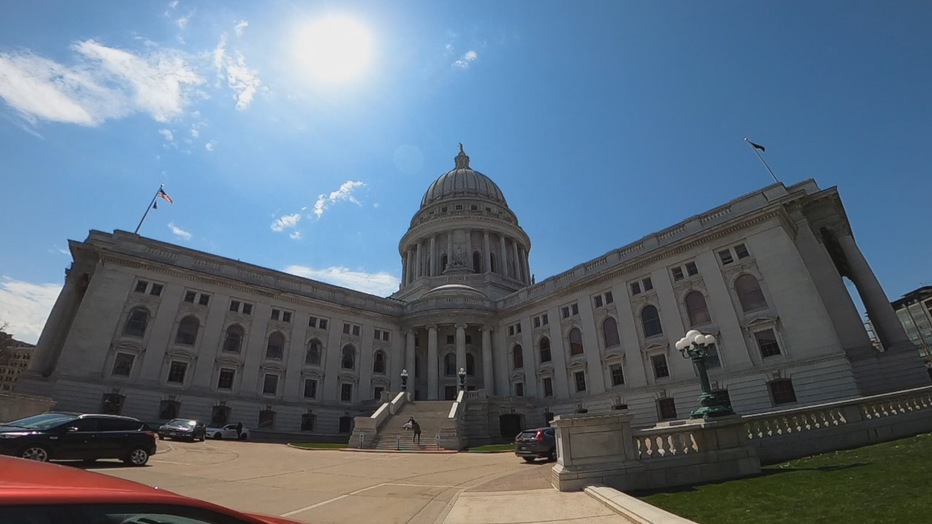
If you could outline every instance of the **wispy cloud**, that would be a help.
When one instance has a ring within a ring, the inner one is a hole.
[[[174,137],[173,133],[171,130],[167,129],[159,129],[158,133],[164,136],[166,140],[170,142],[173,141]]]
[[[190,132],[192,137],[194,138],[198,138],[200,133],[198,129],[196,128],[192,128]]]
[[[466,69],[470,67],[470,63],[478,59],[478,55],[474,50],[470,50],[464,54],[461,58],[453,63],[453,66],[461,68]]]
[[[216,146],[217,142],[216,140],[209,140],[205,145],[205,149],[208,151],[214,151]]]
[[[44,120],[90,126],[95,126],[109,119],[120,118],[139,112],[149,113],[156,121],[164,122],[182,114],[194,87],[204,82],[188,62],[185,54],[176,51],[151,47],[139,54],[103,45],[93,40],[87,40],[71,46],[78,58],[77,65],[67,66],[26,51],[0,54],[0,97],[29,122]]]
[[[190,20],[190,16],[186,16],[188,17],[182,17],[176,20],[176,22],[179,27],[180,28],[184,29],[189,22]]]
[[[329,207],[330,204],[334,204],[341,201],[349,201],[358,205],[362,204],[352,195],[356,188],[366,186],[362,181],[347,181],[341,185],[339,189],[327,195],[322,193],[316,201],[312,212],[319,219]]]
[[[33,343],[37,341],[52,308],[63,286],[55,283],[35,284],[17,280],[4,275],[0,280],[0,325],[7,323],[7,332],[26,342]]]
[[[178,0],[174,0],[168,4],[169,8],[171,9],[175,9],[179,3],[179,1]]]
[[[301,231],[295,231],[291,233],[290,232],[289,237],[292,239],[298,240],[302,238],[302,234]]]
[[[234,26],[234,30],[237,36],[240,37],[244,34],[244,30],[249,25],[248,21],[243,20]]]
[[[290,228],[295,228],[301,220],[301,213],[296,213],[291,215],[285,215],[274,221],[270,228],[274,231],[280,232]]]
[[[185,240],[191,240],[192,236],[190,232],[184,230],[177,226],[173,222],[168,224],[169,229],[177,236]]]
[[[227,69],[227,79],[229,87],[235,91],[234,98],[237,102],[236,109],[242,111],[248,108],[254,98],[255,94],[262,83],[258,76],[258,71],[249,69],[245,63],[245,59],[242,54],[237,53],[235,60],[228,57],[226,69]]]
[[[316,269],[311,267],[298,265],[289,265],[284,271],[294,275],[312,279],[351,289],[384,297],[396,292],[399,288],[400,280],[396,277],[386,272],[368,273],[362,270],[354,270],[344,267],[335,266],[323,269]]]

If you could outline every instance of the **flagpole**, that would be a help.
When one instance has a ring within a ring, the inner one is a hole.
[[[767,170],[769,172],[776,183],[779,183],[779,181],[769,166],[763,158],[759,151],[751,144],[749,140],[745,136],[744,140],[752,149],[752,150],[758,157]]]
[[[161,184],[159,190],[155,194],[152,200],[148,206],[146,211],[141,220],[134,233],[138,235],[140,230],[146,219],[150,211],[155,203],[158,196],[165,184]]]

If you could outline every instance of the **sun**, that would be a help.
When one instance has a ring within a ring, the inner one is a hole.
[[[296,47],[297,58],[307,73],[316,79],[330,83],[342,83],[353,79],[360,75],[370,64],[372,49],[372,39],[369,31],[365,26],[354,19],[342,16],[331,15],[312,22],[299,30]]]

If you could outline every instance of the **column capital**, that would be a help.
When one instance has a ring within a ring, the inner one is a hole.
[[[467,328],[467,324],[463,322],[459,322],[455,324],[455,328],[458,330],[461,329],[465,329]]]
[[[493,330],[494,332],[494,327],[490,325],[485,324],[481,326],[481,330],[484,332],[489,332],[490,334]]]
[[[429,324],[425,327],[430,331],[437,331],[438,327],[437,324]]]

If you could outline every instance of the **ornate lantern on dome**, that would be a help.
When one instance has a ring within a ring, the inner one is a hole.
[[[691,359],[698,371],[700,381],[701,393],[699,397],[700,408],[691,412],[690,419],[706,419],[725,416],[734,415],[734,411],[729,407],[722,405],[719,399],[712,391],[705,362],[709,355],[709,350],[716,342],[715,337],[709,334],[704,334],[695,330],[690,330],[684,337],[677,342],[675,346],[684,358]]]

